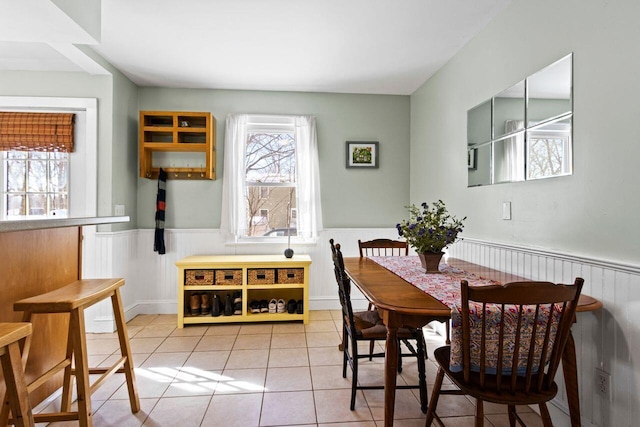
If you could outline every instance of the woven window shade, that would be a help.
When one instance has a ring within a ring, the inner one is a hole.
[[[19,112],[0,112],[0,151],[8,151],[12,150],[23,151],[50,151],[73,152],[73,142],[75,114],[69,113],[41,113]]]

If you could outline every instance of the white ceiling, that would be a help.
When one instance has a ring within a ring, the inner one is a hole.
[[[48,0],[0,0],[0,70],[36,70],[101,72],[99,66],[88,64],[88,58],[75,45],[87,44],[139,86],[384,94],[411,94],[452,57],[512,0],[167,0],[102,0],[101,38],[98,42]]]

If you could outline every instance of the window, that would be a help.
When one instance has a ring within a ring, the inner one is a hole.
[[[310,116],[273,116],[233,114],[228,116],[225,138],[225,164],[221,228],[238,238],[293,236],[303,239],[314,239],[321,225],[320,214],[317,144],[315,132],[315,119]]]
[[[74,145],[73,152],[68,155],[68,187],[67,200],[69,217],[92,217],[97,215],[97,124],[98,120],[97,100],[92,98],[24,97],[0,96],[0,111],[52,112],[59,113],[72,113],[76,115],[74,129]],[[7,173],[5,169],[4,153],[0,152],[0,217],[6,214],[6,179]],[[91,228],[85,228],[87,233],[91,233]]]
[[[2,186],[3,209],[2,216],[6,219],[17,219],[25,217],[67,217],[69,196],[69,156],[66,152],[7,151],[3,156],[4,170]]]
[[[245,192],[248,223],[247,236],[272,236],[271,230],[289,228],[291,207],[295,207],[296,199],[296,156],[294,130],[292,120],[286,120],[282,119],[277,123],[268,123],[255,122],[248,128],[245,151]]]

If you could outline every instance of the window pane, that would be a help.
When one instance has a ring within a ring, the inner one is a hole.
[[[7,159],[26,159],[27,157],[28,152],[16,151],[10,151],[6,153]]]
[[[46,152],[30,151],[29,154],[29,159],[34,159],[38,160],[42,159],[43,160],[48,158],[48,153]]]
[[[45,215],[47,212],[47,200],[45,194],[29,194],[28,196],[29,216],[36,215]]]
[[[26,162],[21,160],[7,160],[7,190],[10,192],[24,192],[25,190]]]
[[[66,194],[49,194],[49,214],[54,216],[65,217],[67,216],[68,199]]]
[[[248,133],[245,160],[245,174],[247,182],[258,183],[291,183],[295,182],[295,147],[293,134],[287,133]]]
[[[27,191],[32,192],[41,192],[45,191],[46,187],[47,171],[47,161],[42,161],[30,160],[28,164]]]
[[[26,195],[7,195],[7,216],[24,216],[26,213]]]
[[[295,209],[296,197],[296,191],[295,187],[270,187],[268,193],[268,197],[264,198],[260,196],[265,194],[264,187],[260,186],[248,186],[246,195],[247,199],[248,236],[276,236],[297,235],[296,225],[295,221],[290,220],[289,213],[291,209]]]
[[[61,192],[65,193],[68,192],[67,186],[68,186],[67,178],[68,174],[67,168],[69,163],[62,161],[49,161],[49,192]]]

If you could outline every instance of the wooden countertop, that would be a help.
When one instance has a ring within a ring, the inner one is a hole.
[[[78,218],[40,219],[13,220],[11,221],[0,221],[0,233],[5,232],[10,232],[28,230],[34,230],[67,227],[73,227],[91,225],[122,223],[129,222],[129,216],[115,216],[111,217],[82,217]]]

